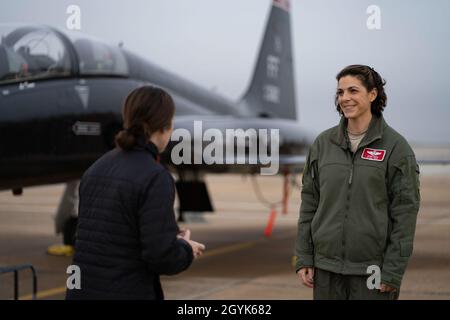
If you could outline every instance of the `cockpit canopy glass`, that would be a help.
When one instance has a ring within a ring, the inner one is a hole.
[[[77,32],[64,32],[72,44],[51,28],[38,26],[26,26],[6,24],[0,24],[0,85],[17,82],[33,81],[37,80],[73,76],[72,66],[76,64],[71,60],[76,58],[70,54],[73,50],[67,46],[72,46],[75,51],[79,69],[79,76],[128,76],[128,65],[122,50],[117,46],[107,44],[90,36]]]
[[[31,27],[21,27],[9,25],[0,25],[0,84],[16,82],[32,81],[47,78],[69,76],[71,73],[71,64],[70,57],[61,39],[51,29]]]
[[[128,76],[128,66],[125,58],[120,48],[103,42],[90,36],[75,32],[66,32],[67,36],[71,39],[72,42],[78,57],[79,63],[80,74],[88,76],[91,75],[119,76]]]

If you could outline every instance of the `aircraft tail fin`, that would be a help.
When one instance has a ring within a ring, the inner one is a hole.
[[[248,111],[261,117],[267,117],[291,119],[297,119],[297,115],[295,98],[293,60],[292,55],[291,33],[290,20],[290,0],[273,0],[271,10],[252,79],[248,90],[244,95],[241,102]]]

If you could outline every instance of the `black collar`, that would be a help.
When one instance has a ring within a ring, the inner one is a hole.
[[[141,137],[137,138],[137,144],[135,148],[140,149],[142,149],[147,151],[152,155],[155,160],[157,160],[159,156],[159,152],[157,147],[154,143],[150,141],[146,141],[145,138]]]

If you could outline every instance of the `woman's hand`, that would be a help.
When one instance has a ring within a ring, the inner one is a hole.
[[[301,268],[297,273],[302,281],[304,285],[310,288],[313,288],[314,268],[310,267],[306,268]]]
[[[197,258],[202,255],[204,250],[205,250],[205,245],[201,243],[192,240],[188,240],[188,242],[191,246],[193,251],[194,257],[195,258]]]
[[[180,231],[178,235],[177,234],[177,238],[182,239],[189,243],[193,251],[194,258],[196,258],[202,255],[204,250],[205,250],[205,245],[201,243],[194,241],[190,239],[191,233],[189,229],[180,229]]]
[[[179,238],[183,239],[187,241],[190,240],[190,235],[191,233],[189,229],[181,228],[180,227],[179,234],[178,232],[177,238]]]

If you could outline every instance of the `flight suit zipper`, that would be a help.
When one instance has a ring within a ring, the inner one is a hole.
[[[346,222],[350,209],[351,195],[351,191],[353,179],[354,171],[354,163],[356,155],[359,151],[359,150],[367,145],[373,141],[369,141],[371,142],[368,142],[363,145],[360,144],[357,149],[351,156],[351,164],[349,178],[348,183],[347,202],[345,208],[344,222],[343,227],[342,248],[342,259],[344,263],[342,266],[342,271],[346,270],[345,269],[345,256],[346,258],[345,250],[345,246],[346,244],[345,239],[346,231],[345,233]]]
[[[346,138],[347,145],[343,148],[346,153],[349,152],[350,154],[347,159],[351,160],[350,167],[350,172],[348,178],[347,193],[347,197],[345,206],[343,209],[342,238],[341,243],[342,254],[341,255],[342,260],[341,271],[343,274],[346,270],[346,227],[348,218],[350,210],[352,187],[354,177],[355,161],[356,155],[360,150],[369,145],[373,142],[381,138],[381,134],[366,140],[367,136],[363,138],[357,149],[354,153],[351,153],[350,143]]]
[[[354,164],[352,159],[352,161],[350,173],[349,182],[348,182],[350,186],[352,183],[353,176]]]
[[[355,157],[360,148],[358,146],[358,148],[351,156],[351,162],[350,173],[348,183],[347,201],[346,202],[343,227],[342,244],[342,259],[343,263],[342,268],[342,273],[345,269],[345,260],[346,256],[345,249],[346,244],[345,239],[346,231],[346,221],[347,221],[350,208],[351,194],[351,190],[353,178],[354,166]]]

